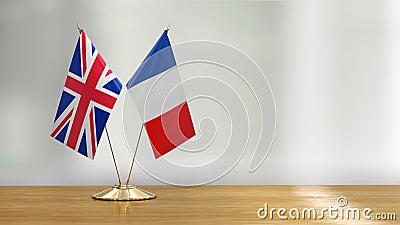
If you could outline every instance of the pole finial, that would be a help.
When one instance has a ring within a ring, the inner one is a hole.
[[[168,32],[170,29],[170,24],[169,22],[165,30],[168,34]]]
[[[79,32],[80,33],[81,33],[83,29],[81,28],[78,22],[77,23],[77,28]]]

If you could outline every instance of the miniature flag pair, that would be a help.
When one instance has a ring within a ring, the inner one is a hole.
[[[122,89],[121,83],[82,29],[74,52],[54,121],[54,127],[51,136],[68,147],[89,158],[94,159],[98,145],[110,114]],[[156,159],[169,152],[195,135],[193,124],[184,91],[180,84],[181,82],[172,48],[166,30],[161,36],[126,85],[129,92],[136,105],[149,138]],[[173,95],[166,103],[165,99],[171,91]]]

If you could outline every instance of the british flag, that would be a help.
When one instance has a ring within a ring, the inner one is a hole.
[[[122,84],[96,49],[83,30],[82,30],[76,46],[57,110],[54,121],[54,127],[50,136],[72,149],[89,158],[94,159],[97,147],[110,114],[122,89]]]

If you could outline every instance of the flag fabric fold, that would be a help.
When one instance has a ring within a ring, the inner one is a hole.
[[[83,30],[82,30],[76,45],[71,62],[54,121],[54,126],[50,136],[54,138],[68,147],[89,158],[94,159],[98,145],[108,119],[113,108],[122,89],[122,84],[102,57]]]
[[[181,79],[177,69],[174,54],[166,31],[165,30],[159,39],[145,58],[137,70],[130,79],[126,85],[127,89],[135,104],[140,115],[149,138],[155,158],[158,158],[174,149],[195,135],[195,132],[189,108],[182,85]]]

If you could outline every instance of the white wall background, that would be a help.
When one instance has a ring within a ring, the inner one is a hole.
[[[106,185],[116,182],[111,156],[104,135],[94,161],[81,157],[49,137],[55,112],[78,34],[76,27],[77,20],[84,27],[93,42],[123,82],[127,81],[167,24],[171,23],[170,39],[174,43],[198,39],[219,41],[236,47],[251,56],[265,74],[273,89],[277,105],[277,135],[269,156],[262,166],[254,173],[248,173],[248,165],[253,150],[251,145],[237,166],[225,176],[212,184],[400,184],[400,2],[394,1],[180,1],[55,1],[48,0],[29,1],[2,0],[0,4],[0,62],[2,74],[0,85],[0,185]],[[131,160],[122,136],[122,105],[120,100],[111,116],[109,128],[124,179]],[[135,166],[134,179],[135,184],[161,184]],[[143,140],[138,151],[147,151],[151,146]],[[203,174],[194,174],[190,179],[195,179]]]

